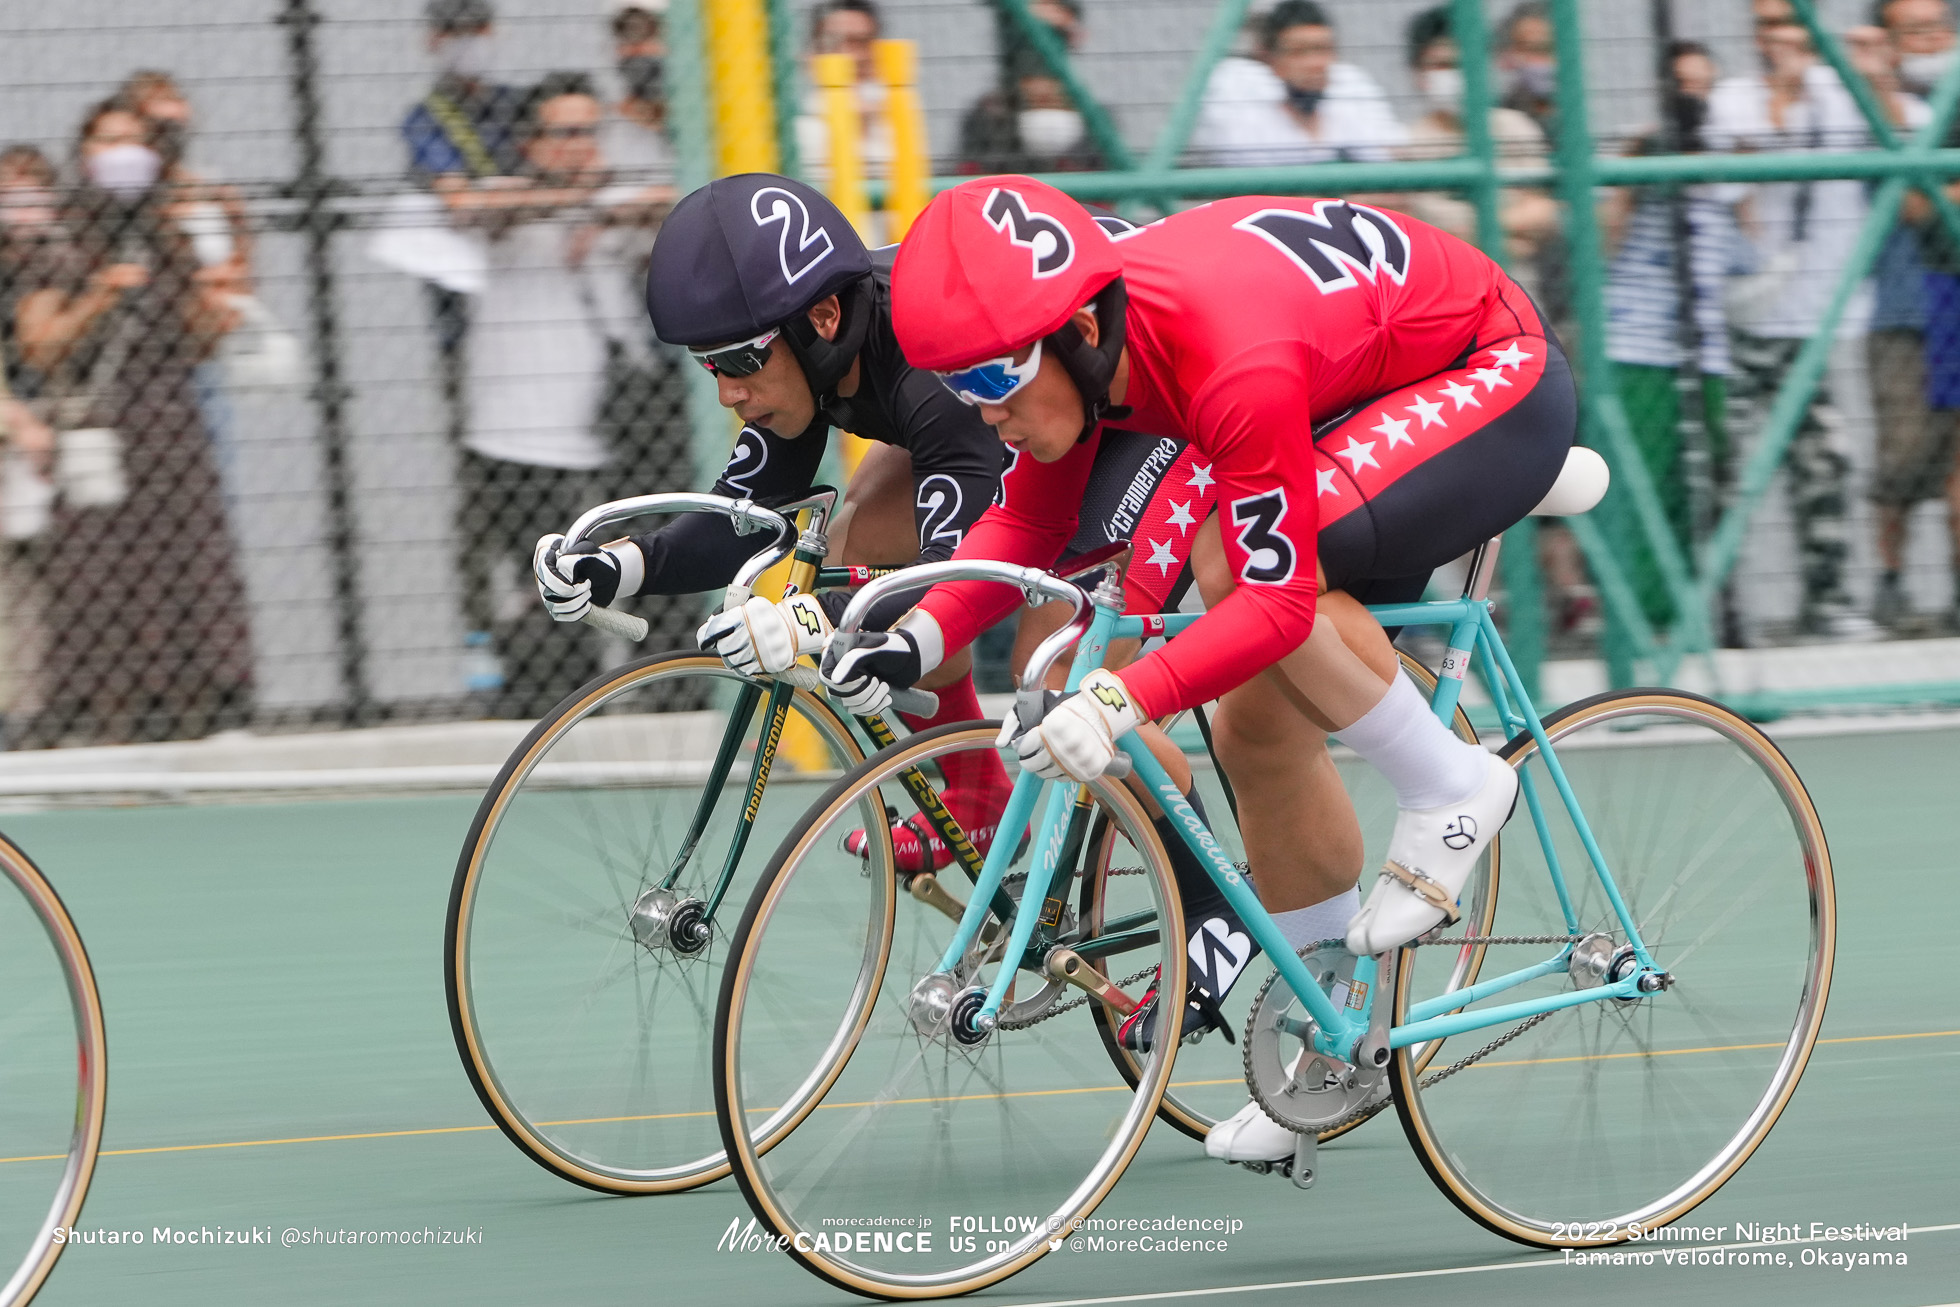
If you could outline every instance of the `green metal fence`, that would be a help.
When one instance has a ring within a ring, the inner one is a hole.
[[[1873,90],[1820,20],[1813,0],[1790,0],[1820,54],[1848,87],[1868,125],[1875,148],[1605,157],[1589,127],[1585,17],[1577,0],[1549,0],[1558,64],[1556,138],[1546,166],[1500,165],[1488,120],[1493,97],[1488,31],[1495,13],[1478,0],[1453,0],[1453,28],[1463,67],[1465,152],[1458,158],[1388,163],[1345,162],[1275,167],[1181,167],[1208,79],[1246,20],[1250,0],[1219,0],[1157,138],[1134,151],[1077,74],[1065,45],[1021,0],[995,0],[1004,16],[1068,91],[1109,170],[1043,176],[1067,193],[1155,212],[1230,194],[1448,190],[1465,194],[1476,207],[1479,244],[1501,260],[1500,187],[1547,187],[1562,201],[1576,335],[1571,353],[1583,379],[1582,440],[1603,452],[1613,471],[1612,507],[1632,528],[1613,537],[1588,517],[1569,522],[1608,613],[1607,655],[1614,683],[1671,682],[1692,659],[1719,690],[1714,610],[1828,364],[1833,333],[1893,227],[1909,188],[1927,193],[1944,228],[1960,239],[1960,212],[1935,183],[1960,176],[1960,149],[1942,148],[1960,96],[1960,64],[1952,65],[1929,98],[1931,122],[1907,136],[1892,127]],[[1678,187],[1711,182],[1750,183],[1858,179],[1876,188],[1820,326],[1790,363],[1712,532],[1684,548],[1638,448],[1606,349],[1606,250],[1594,203],[1602,186]],[[1533,521],[1514,527],[1504,553],[1510,642],[1528,679],[1535,687],[1545,647]],[[1860,685],[1746,696],[1744,706],[1760,715],[1832,707],[1960,703],[1960,676],[1907,685]],[[1636,560],[1660,573],[1674,618],[1658,626],[1642,606],[1628,571]],[[771,0],[778,88],[794,85],[790,0]],[[673,83],[679,132],[704,131],[697,79]],[[697,0],[673,0],[670,38],[684,63]],[[689,159],[707,157],[702,136]],[[778,94],[785,112],[793,112],[794,97]],[[943,176],[936,190],[961,180]]]

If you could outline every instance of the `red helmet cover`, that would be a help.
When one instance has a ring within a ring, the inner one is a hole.
[[[898,342],[914,367],[944,371],[1012,353],[1056,330],[1122,272],[1122,262],[1109,235],[1078,202],[1050,186],[1023,175],[972,179],[939,194],[916,219],[897,254],[892,280],[892,319]]]

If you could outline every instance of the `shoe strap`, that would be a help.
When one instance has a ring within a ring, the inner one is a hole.
[[[1445,924],[1454,925],[1462,918],[1453,897],[1439,882],[1425,873],[1390,858],[1384,862],[1383,873],[1404,886],[1425,902],[1445,914]]]

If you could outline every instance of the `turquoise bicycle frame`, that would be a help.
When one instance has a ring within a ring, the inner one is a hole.
[[[1369,607],[1383,626],[1449,626],[1449,643],[1431,705],[1445,723],[1451,722],[1474,657],[1508,735],[1529,732],[1633,952],[1636,967],[1617,981],[1470,1012],[1464,1006],[1568,967],[1572,949],[1584,936],[1551,835],[1544,800],[1530,771],[1520,773],[1521,788],[1552,877],[1570,941],[1549,959],[1409,1007],[1408,1020],[1388,1032],[1387,1049],[1400,1048],[1586,1003],[1652,997],[1655,967],[1494,623],[1488,600],[1468,598]],[[1134,732],[1119,741],[1139,778],[1312,1017],[1316,1051],[1352,1063],[1369,1029],[1378,994],[1378,957],[1357,958],[1353,989],[1364,995],[1359,1009],[1336,1008],[1293,950],[1210,831],[1142,740]],[[1100,666],[1110,640],[1177,634],[1202,614],[1124,616],[1112,605],[1097,603],[1065,684],[1073,692],[1087,672]],[[1036,834],[1040,842],[1021,900],[1023,905],[1046,902],[1080,787],[1073,783],[1053,784]],[[979,880],[937,970],[952,973],[976,939],[1016,850],[1014,840],[998,839],[990,848]],[[1039,913],[1016,912],[1001,968],[989,988],[977,1023],[990,1028],[1026,955]],[[998,829],[1022,830],[1047,782],[1025,770],[1018,776]]]

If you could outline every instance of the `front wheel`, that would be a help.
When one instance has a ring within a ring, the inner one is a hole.
[[[619,668],[582,687],[537,724],[485,795],[458,862],[446,926],[445,969],[453,1034],[471,1082],[492,1118],[527,1156],[560,1177],[601,1191],[630,1194],[676,1191],[711,1182],[728,1172],[714,1122],[708,1059],[715,1002],[733,923],[766,850],[835,776],[863,756],[846,726],[821,698],[784,687],[782,728],[772,730],[771,688],[738,676],[712,656],[673,652]],[[775,751],[766,787],[752,808],[748,792],[759,748]],[[756,848],[739,844],[751,828]]]
[[[993,747],[995,725],[960,724],[927,730],[875,755],[824,795],[775,853],[735,934],[721,1002],[714,1080],[723,1136],[744,1194],[770,1237],[812,1272],[838,1287],[880,1298],[933,1298],[972,1292],[1022,1270],[1061,1242],[1057,1235],[1098,1205],[1136,1153],[1168,1081],[1180,1010],[1164,1015],[1169,1035],[1142,1065],[1136,1087],[1119,1076],[1073,1009],[1083,994],[1034,970],[1047,958],[1005,959],[1006,931],[993,919],[947,974],[938,971],[953,936],[955,905],[900,890],[888,835],[851,852],[844,837],[911,803],[898,781],[903,772]],[[1125,884],[1137,912],[1121,937],[1082,938],[1066,883],[1039,906],[1043,921],[1114,981],[1161,973],[1181,993],[1184,967],[1179,911],[1168,862],[1138,802],[1117,782],[1097,782],[1083,823],[1102,812],[1119,835],[1120,857],[1142,869]],[[1015,897],[1034,858],[1067,842],[1061,826],[1023,842],[1019,829],[997,834],[1015,849],[1006,884]],[[1016,972],[997,1026],[988,1031],[969,1021],[987,987],[1004,967]],[[964,876],[948,870],[938,893],[971,893]],[[1144,986],[1132,982],[1123,997],[1133,1005]]]
[[[1593,1247],[1625,1240],[1678,1219],[1716,1191],[1762,1143],[1796,1088],[1821,1024],[1833,968],[1835,916],[1831,861],[1818,815],[1789,760],[1756,727],[1716,703],[1675,690],[1632,690],[1576,702],[1543,723],[1616,887],[1666,986],[1632,999],[1607,998],[1449,1037],[1427,1073],[1406,1048],[1391,1060],[1393,1092],[1406,1133],[1438,1187],[1469,1216],[1507,1238],[1544,1247]],[[1536,740],[1521,734],[1502,753],[1535,786],[1553,858],[1514,825],[1482,983],[1537,966],[1544,974],[1479,1002],[1488,1007],[1607,984],[1638,969],[1625,929],[1562,803]],[[1411,982],[1445,962],[1419,945],[1402,952],[1395,1020],[1407,1021]]]

